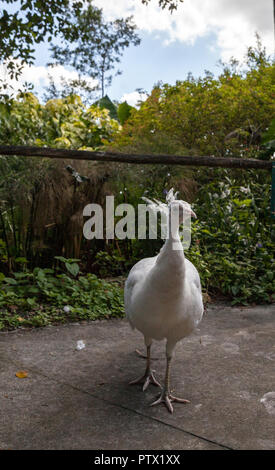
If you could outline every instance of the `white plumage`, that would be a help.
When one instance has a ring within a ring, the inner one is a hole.
[[[171,402],[175,401],[185,403],[189,401],[173,396],[170,391],[170,365],[176,343],[191,333],[199,323],[203,315],[203,305],[200,280],[198,272],[192,263],[185,258],[183,249],[178,230],[180,224],[184,222],[190,215],[195,216],[189,204],[183,201],[176,200],[172,188],[167,195],[167,205],[157,201],[153,202],[144,198],[152,209],[166,211],[168,215],[168,237],[158,256],[143,259],[133,266],[130,272],[125,285],[125,307],[126,315],[132,327],[137,329],[144,335],[144,339],[147,350],[147,366],[144,376],[130,383],[144,383],[143,390],[147,388],[149,384],[160,385],[156,379],[150,367],[150,351],[152,340],[159,340],[166,339],[166,349],[167,365],[164,385],[160,396],[152,405],[164,402],[171,414],[173,410]],[[171,222],[174,214],[179,213],[178,223],[174,229]]]

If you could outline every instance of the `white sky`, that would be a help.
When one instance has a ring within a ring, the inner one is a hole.
[[[216,34],[216,45],[221,51],[221,59],[226,60],[233,56],[237,58],[242,57],[247,47],[255,42],[255,31],[259,33],[269,52],[273,52],[274,42],[273,37],[273,0],[184,0],[184,3],[179,5],[177,10],[171,14],[166,10],[161,10],[158,6],[158,0],[151,0],[150,5],[143,5],[140,0],[119,0],[115,2],[108,0],[95,0],[95,4],[102,8],[107,18],[112,19],[117,17],[133,15],[139,29],[151,33],[165,32],[166,36],[163,45],[176,41],[192,44],[199,38],[211,33]]]

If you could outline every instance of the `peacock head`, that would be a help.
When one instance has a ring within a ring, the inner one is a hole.
[[[159,212],[164,215],[165,219],[169,218],[170,222],[175,228],[189,220],[190,222],[190,217],[196,217],[196,215],[193,211],[189,203],[185,201],[177,199],[177,191],[175,194],[173,187],[167,192],[166,199],[166,204],[156,199],[151,200],[146,197],[141,197],[146,203],[148,208],[153,212]]]
[[[187,202],[182,200],[178,200],[177,197],[178,192],[174,193],[174,188],[171,188],[167,194],[166,199],[167,204],[171,217],[171,218],[176,217],[180,225],[185,222],[185,221],[191,217],[195,217],[196,219],[196,215],[192,209],[190,204]]]

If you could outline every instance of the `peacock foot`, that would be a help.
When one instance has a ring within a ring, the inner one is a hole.
[[[157,400],[150,405],[150,406],[154,406],[159,404],[164,403],[170,413],[173,413],[173,409],[172,402],[185,403],[185,404],[190,403],[190,401],[185,399],[176,397],[174,396],[166,390],[164,389],[161,393]]]
[[[156,386],[162,387],[161,386],[161,385],[157,380],[154,375],[154,373],[155,371],[150,370],[146,370],[144,375],[137,379],[130,382],[129,385],[140,384],[144,383],[143,384],[143,391],[145,391],[148,387],[150,383]]]

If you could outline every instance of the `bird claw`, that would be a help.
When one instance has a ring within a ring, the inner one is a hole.
[[[158,399],[149,406],[154,406],[160,404],[160,403],[164,403],[168,410],[171,414],[173,413],[173,409],[172,402],[186,403],[184,404],[190,403],[190,401],[185,399],[176,397],[166,391],[163,391],[160,395]]]
[[[129,383],[129,385],[131,385],[143,383],[143,391],[145,391],[148,387],[150,383],[153,385],[161,387],[161,385],[157,380],[154,375],[154,371],[147,371],[149,372],[145,372],[145,374],[139,378],[134,380]]]

